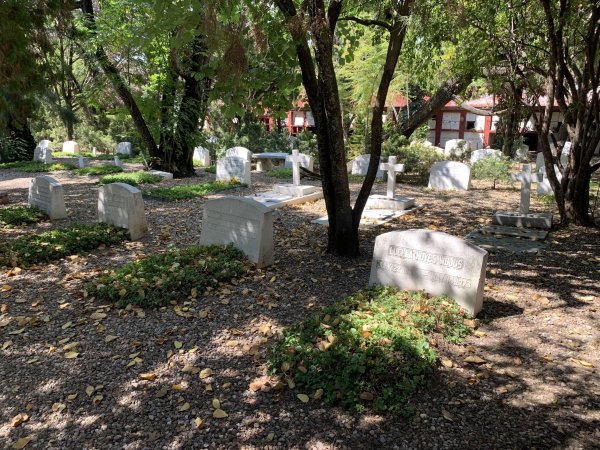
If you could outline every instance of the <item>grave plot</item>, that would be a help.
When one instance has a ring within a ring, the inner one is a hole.
[[[28,205],[39,209],[48,215],[51,220],[63,219],[67,218],[64,196],[64,189],[61,183],[49,176],[40,176],[31,180],[28,198]]]

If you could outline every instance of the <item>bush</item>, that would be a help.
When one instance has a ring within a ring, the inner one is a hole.
[[[271,177],[283,179],[286,178],[292,178],[293,174],[293,170],[290,168],[284,168],[282,169],[275,169],[265,172],[265,175]]]
[[[5,137],[0,137],[0,162],[5,162],[18,161],[26,159],[28,154],[27,143],[26,141],[20,138],[11,136]]]
[[[296,146],[300,153],[308,154],[314,157],[318,162],[318,150],[317,139],[316,134],[311,131],[303,130],[297,134],[296,139]]]
[[[121,183],[125,183],[133,186],[137,186],[141,184],[156,183],[161,181],[164,179],[160,176],[143,171],[138,171],[136,172],[119,173],[117,174],[107,175],[101,178],[98,183],[102,185],[105,184],[120,182]]]
[[[434,147],[418,142],[414,142],[408,145],[397,147],[391,147],[387,140],[384,144],[385,151],[385,155],[389,156],[393,155],[397,157],[398,162],[404,164],[404,169],[405,173],[415,173],[422,177],[428,176],[434,163],[444,158]]]
[[[70,255],[86,252],[95,249],[101,244],[110,245],[119,243],[127,238],[127,231],[102,223],[93,225],[75,225],[68,228],[54,230],[40,233],[36,235],[28,235],[19,237],[0,246],[0,266],[9,266],[9,265],[26,267],[37,263],[54,261]]]
[[[210,167],[205,167],[204,170],[205,172],[213,174],[216,174],[216,166],[208,166]]]
[[[208,194],[234,188],[241,185],[238,183],[228,183],[220,181],[210,182],[211,183],[195,184],[181,185],[164,188],[155,188],[144,192],[145,194],[167,200],[176,200],[187,199],[202,196]]]
[[[470,332],[465,322],[465,314],[453,301],[444,296],[431,298],[421,292],[399,292],[392,288],[375,287],[363,290],[308,318],[299,324],[284,331],[277,343],[270,350],[268,356],[268,367],[271,372],[293,381],[307,392],[320,392],[328,403],[339,403],[344,406],[359,410],[368,402],[376,411],[388,411],[404,415],[411,413],[406,404],[413,391],[424,382],[437,361],[437,351],[429,344],[432,337],[458,343]]]
[[[9,207],[0,209],[0,227],[4,226],[7,227],[16,226],[38,222],[46,219],[47,215],[36,207]]]
[[[80,176],[98,176],[123,172],[123,168],[113,165],[99,165],[97,166],[92,166],[74,170],[73,174]]]
[[[100,300],[116,302],[120,308],[130,304],[146,307],[157,307],[172,301],[201,295],[207,287],[215,287],[222,282],[227,282],[245,273],[244,261],[245,257],[241,251],[230,245],[228,246],[192,246],[182,249],[172,248],[160,254],[150,256],[104,274],[86,286],[88,294],[96,297]]]
[[[493,157],[489,157],[477,161],[472,167],[472,174],[475,179],[484,179],[493,181],[493,185],[492,189],[495,189],[497,181],[511,182],[510,172],[513,162],[509,157],[503,157],[499,159]]]
[[[77,167],[71,164],[63,163],[44,164],[43,162],[25,161],[18,162],[0,163],[0,169],[13,169],[28,173],[44,173],[58,171],[68,170],[72,170]]]

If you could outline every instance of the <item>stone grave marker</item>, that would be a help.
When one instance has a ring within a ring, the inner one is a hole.
[[[466,190],[470,189],[471,183],[471,168],[467,165],[459,162],[451,161],[443,161],[434,163],[431,170],[429,180],[428,187],[432,189],[443,190],[448,190],[452,189],[461,190]]]
[[[232,156],[228,157],[222,158],[217,161],[216,178],[217,181],[221,181],[230,182],[234,178],[241,183],[251,186],[251,162],[238,157]]]
[[[95,156],[97,155],[97,151],[96,147],[92,147],[92,155]]]
[[[206,201],[204,207],[200,244],[204,245],[219,244],[232,244],[246,254],[249,259],[256,263],[258,267],[264,267],[273,264],[274,252],[273,229],[273,220],[272,209],[252,199],[240,197],[225,197]]]
[[[45,164],[52,164],[53,162],[52,150],[48,147],[45,147],[41,149],[41,161]]]
[[[118,167],[123,167],[123,164],[119,157],[120,156],[115,155],[114,158],[114,165]]]
[[[60,219],[64,219],[67,217],[64,197],[64,188],[57,180],[49,176],[43,175],[32,179],[29,186],[28,203],[29,206],[34,206],[43,211],[48,215],[51,220]]]
[[[164,171],[156,170],[149,170],[148,173],[152,175],[157,175],[163,178],[163,180],[172,180],[173,178],[173,173],[168,172]]]
[[[78,168],[81,169],[85,168],[86,166],[86,164],[87,158],[82,157],[84,156],[79,156],[78,161]]]
[[[130,156],[132,156],[132,146],[131,142],[119,142],[117,145],[116,153],[118,154],[122,154]]]
[[[398,164],[396,156],[390,156],[388,159],[388,163],[380,163],[379,170],[387,172],[387,191],[386,196],[378,195],[370,195],[367,201],[366,208],[371,209],[404,210],[415,205],[415,199],[411,197],[403,197],[395,195],[396,181],[396,173],[404,171],[404,164]]]
[[[131,240],[139,240],[148,233],[148,227],[144,211],[144,204],[141,191],[133,186],[123,183],[111,183],[100,187],[98,199],[98,216],[99,222],[111,224],[128,230]]]
[[[484,250],[457,237],[445,233],[421,229],[387,232],[376,237],[369,284],[377,284],[395,287],[404,290],[424,290],[432,295],[448,295],[470,314],[475,315],[481,311],[488,253]]]
[[[565,141],[560,157],[560,163],[563,168],[566,168],[568,164],[569,160],[569,156],[571,152],[571,147],[572,143],[570,141],[566,142]]]
[[[500,150],[486,149],[480,149],[472,152],[470,159],[471,166],[477,162],[484,159],[489,158],[502,159],[502,153]]]
[[[444,150],[444,154],[446,157],[455,156],[461,157],[462,156],[471,149],[471,144],[467,141],[463,139],[451,139],[446,142]]]
[[[304,159],[303,155],[300,155],[298,150],[293,150],[290,159],[292,163],[293,183],[292,185],[288,184],[276,184],[272,190],[277,194],[286,195],[290,195],[294,197],[300,197],[311,194],[317,191],[317,187],[309,185],[301,185],[300,178],[300,167],[301,163]]]
[[[314,158],[308,154],[298,153],[298,155],[300,158],[300,166],[310,171],[314,171]],[[285,159],[284,166],[286,168],[293,168],[292,155],[287,155]]]
[[[193,159],[199,161],[200,161],[200,165],[203,167],[209,167],[211,162],[210,158],[210,154],[209,150],[200,146],[199,146],[194,149]]]
[[[537,195],[553,195],[553,190],[549,180],[546,174],[545,159],[543,153],[539,152],[536,158],[536,173],[541,176],[543,176],[543,179],[538,179],[536,190]],[[559,182],[562,180],[562,175],[558,166],[554,163],[554,168],[555,174]]]
[[[366,176],[371,156],[370,154],[364,154],[355,158],[352,162],[352,167],[351,171],[352,175]],[[384,175],[384,171],[379,168],[376,174],[376,178],[383,179]],[[380,163],[384,162],[380,157]]]
[[[79,153],[79,146],[77,142],[73,141],[66,141],[63,143],[62,150],[63,152],[72,153]]]
[[[227,157],[237,157],[245,160],[246,161],[251,162],[252,156],[252,152],[248,149],[244,147],[238,146],[227,149],[225,155]]]

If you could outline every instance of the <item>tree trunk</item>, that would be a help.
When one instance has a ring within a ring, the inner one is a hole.
[[[589,214],[589,188],[591,177],[591,172],[582,168],[578,173],[570,175],[570,179],[564,197],[566,217],[568,221],[577,225],[586,226],[592,225],[592,220]]]

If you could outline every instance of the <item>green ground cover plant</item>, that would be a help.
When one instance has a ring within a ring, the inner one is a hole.
[[[179,200],[193,198],[221,191],[235,188],[242,186],[238,183],[230,183],[219,181],[199,184],[191,184],[174,186],[162,188],[155,188],[145,191],[144,194],[159,198],[166,200]]]
[[[0,209],[0,227],[14,227],[27,224],[34,223],[47,219],[47,215],[36,207],[8,207]]]
[[[23,172],[30,173],[35,173],[39,172],[42,173],[66,170],[72,170],[76,168],[73,164],[61,163],[44,164],[43,162],[33,161],[18,161],[16,162],[0,163],[0,169],[16,169]]]
[[[80,176],[101,176],[111,174],[124,172],[122,168],[114,165],[99,165],[97,166],[91,166],[80,169],[73,170],[73,174]]]
[[[431,339],[459,342],[469,333],[467,315],[450,299],[444,296],[431,297],[421,292],[398,291],[392,288],[375,287],[362,290],[313,315],[302,322],[284,331],[267,356],[269,371],[297,384],[299,392],[312,393],[313,398],[323,398],[326,402],[360,410],[368,404],[376,411],[389,411],[396,414],[410,416],[412,411],[406,404],[414,390],[426,381],[437,361],[437,351],[430,343]]]
[[[103,301],[115,301],[120,308],[130,304],[146,307],[158,307],[174,300],[199,297],[208,287],[216,287],[219,283],[227,282],[245,273],[245,256],[241,251],[230,245],[228,246],[192,246],[180,249],[173,247],[160,254],[152,255],[104,274],[86,286],[87,293]]]
[[[16,266],[25,267],[44,262],[51,262],[71,255],[84,253],[94,249],[103,244],[107,246],[117,244],[127,239],[127,231],[102,223],[101,224],[87,225],[78,224],[67,228],[57,229],[36,234],[22,236],[0,244],[0,266]]]
[[[204,167],[204,171],[208,173],[216,174],[216,166],[215,166]]]
[[[275,169],[264,172],[266,176],[278,178],[282,179],[287,178],[292,178],[293,174],[291,168],[285,168],[281,169]]]
[[[101,178],[98,183],[102,185],[105,184],[120,182],[121,183],[125,183],[134,186],[138,186],[141,184],[157,183],[163,180],[161,176],[148,173],[144,171],[137,171],[135,172],[130,172],[114,174],[107,175]]]

